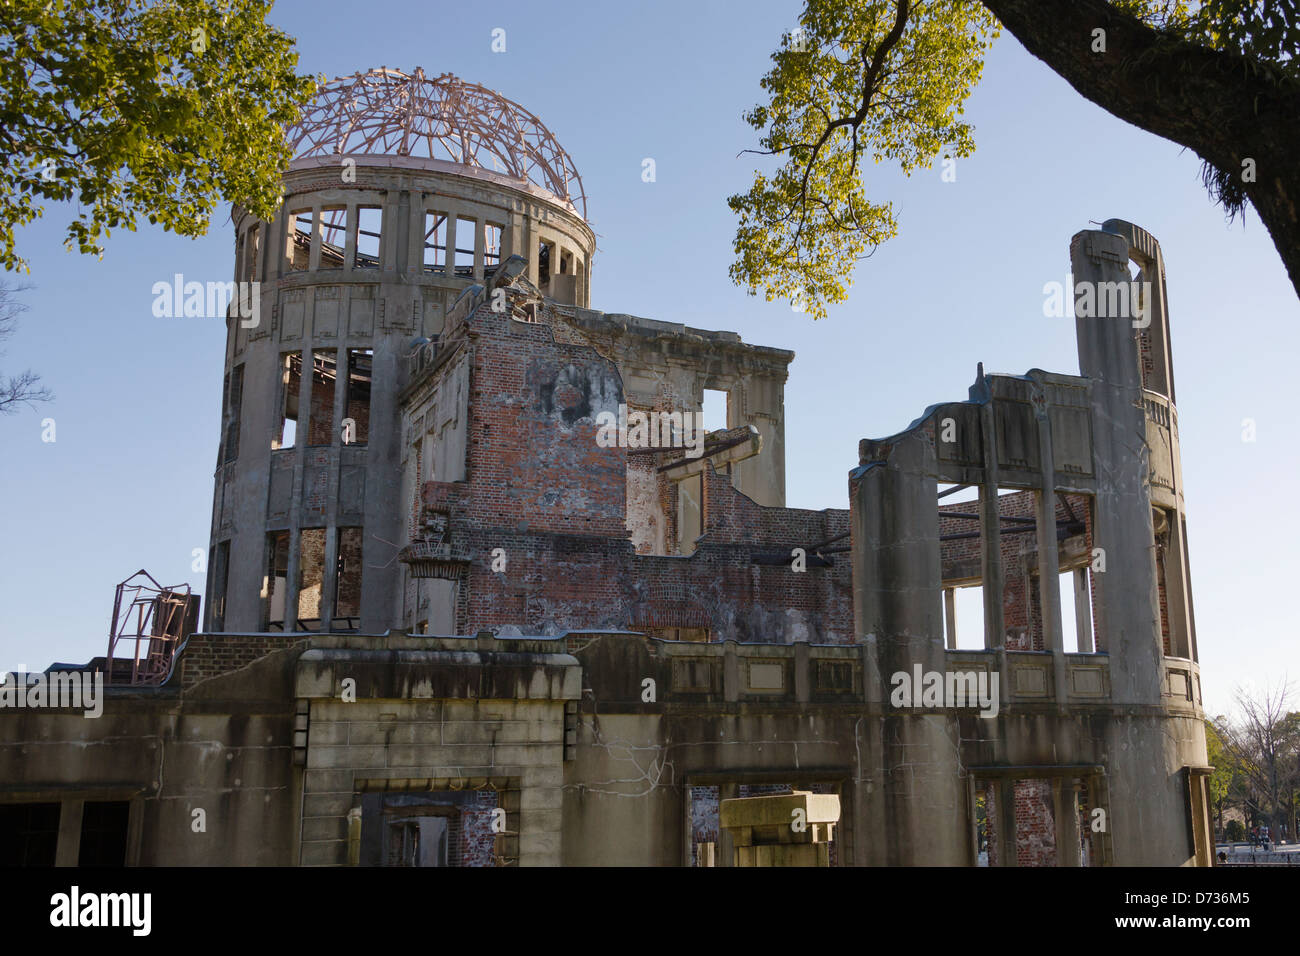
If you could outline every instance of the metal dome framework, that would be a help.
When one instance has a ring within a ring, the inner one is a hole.
[[[359,155],[392,155],[430,158],[463,164],[533,183],[572,205],[586,220],[586,197],[574,162],[539,118],[520,105],[481,85],[468,83],[447,72],[429,79],[419,67],[411,74],[384,67],[337,78],[322,86],[287,133],[295,158]]]

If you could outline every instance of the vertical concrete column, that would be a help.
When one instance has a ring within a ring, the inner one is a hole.
[[[359,225],[358,216],[358,204],[354,201],[350,201],[346,204],[345,235],[345,242],[343,268],[344,274],[352,272],[356,251]]]
[[[530,209],[526,202],[521,217],[520,231],[524,246],[521,253],[528,263],[528,278],[536,286],[540,287],[539,264],[539,239],[536,220],[532,217]]]
[[[362,819],[362,809],[358,802],[351,807],[347,814],[348,834],[347,857],[349,866],[359,866],[360,862]],[[354,799],[360,801],[360,793],[354,795]]]
[[[957,637],[955,609],[955,588],[946,588],[944,593],[945,630],[947,637],[946,645],[947,649],[957,649]]]
[[[485,239],[486,221],[480,216],[476,216],[474,220],[473,263],[473,276],[476,283],[483,283],[484,279],[485,257]]]
[[[1052,653],[1055,695],[1059,705],[1068,701],[1068,693],[1059,584],[1059,558],[1056,516],[1054,461],[1046,396],[1036,389],[1035,393],[1040,398],[1035,413],[1040,449],[1040,487],[1035,494],[1037,551],[1040,602],[1044,636],[1044,647]]]
[[[84,807],[84,799],[66,799],[61,804],[55,863],[56,867],[77,867],[79,860],[79,846]]]
[[[1057,858],[1057,865],[1061,867],[1077,867],[1081,866],[1078,821],[1078,794],[1077,781],[1073,778],[1058,778],[1052,779],[1054,817]]]
[[[1005,623],[1003,603],[1004,581],[1000,547],[1000,521],[998,501],[998,469],[996,424],[992,404],[992,397],[988,396],[980,411],[984,453],[984,480],[979,490],[981,561],[982,586],[984,610],[984,645],[986,649],[1003,649],[1005,642]]]
[[[1111,657],[1112,698],[1118,703],[1156,705],[1161,702],[1161,635],[1149,479],[1149,456],[1144,440],[1146,429],[1139,351],[1131,318],[1075,316],[1081,374],[1091,379],[1091,393],[1095,471],[1098,477],[1094,514],[1094,547],[1104,550],[1107,571],[1097,574],[1098,601],[1106,628],[1107,649]],[[1103,283],[1129,283],[1129,243],[1120,236],[1088,229],[1072,237],[1071,258],[1077,292],[1092,287],[1094,300]]]
[[[1015,780],[1011,778],[1000,778],[993,783],[998,814],[997,834],[998,842],[998,858],[1000,866],[1018,867],[1017,842],[1017,830],[1015,804]]]
[[[311,210],[312,220],[312,232],[308,267],[311,272],[319,269],[324,229],[322,218],[322,205],[318,202],[313,205]]]
[[[911,681],[915,670],[943,673],[942,608],[935,452],[929,435],[919,429],[886,443],[863,443],[860,457],[865,463],[851,474],[855,624],[858,633],[877,642],[884,712],[881,747],[863,758],[875,760],[875,767],[862,766],[862,775],[877,774],[882,786],[865,798],[875,805],[866,816],[874,830],[861,835],[870,862],[891,865],[963,865],[968,862],[965,785],[958,774],[957,757],[951,743],[951,714],[924,710],[919,701],[898,702],[891,695],[894,674]]]
[[[458,214],[456,204],[448,201],[446,205],[445,237],[445,274],[449,279],[455,277],[456,254],[455,250],[457,242],[456,232],[457,218]]]
[[[408,248],[406,274],[411,277],[419,277],[423,275],[424,265],[424,239],[426,196],[425,192],[414,192],[411,196],[406,233],[408,237]]]
[[[735,857],[735,844],[733,832],[723,827],[719,822],[716,866],[731,867],[736,866]],[[739,797],[739,786],[734,783],[724,783],[719,786],[719,808],[723,800],[731,799]]]
[[[411,196],[409,191],[401,190],[395,203],[386,204],[381,232],[380,254],[383,271],[388,272],[396,271],[403,276],[411,273],[410,264],[409,224],[411,217]],[[422,327],[422,321],[417,317],[415,328],[418,334]]]
[[[741,684],[741,667],[737,652],[737,643],[733,640],[726,640],[723,646],[724,653],[723,664],[723,679],[724,699],[728,702],[734,702],[739,700]]]
[[[793,649],[794,663],[794,681],[795,699],[799,702],[804,703],[810,701],[811,679],[810,645],[804,641],[795,644]]]

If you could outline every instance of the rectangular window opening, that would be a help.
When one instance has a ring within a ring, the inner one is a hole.
[[[310,268],[310,253],[314,223],[311,208],[290,212],[287,225],[285,272],[304,271]]]
[[[321,215],[320,269],[339,269],[343,268],[348,222],[347,208],[343,206],[323,207]]]
[[[356,240],[353,267],[360,269],[378,269],[380,265],[380,256],[382,225],[382,206],[359,206],[357,210]]]
[[[322,527],[301,530],[299,541],[299,574],[297,623],[296,631],[320,631],[323,594],[326,532]]]
[[[217,544],[213,552],[213,592],[211,601],[213,630],[219,632],[224,630],[225,616],[226,591],[228,582],[230,541],[222,541]]]
[[[301,390],[302,368],[302,354],[296,352],[285,354],[282,358],[281,390],[282,394],[280,422],[278,432],[272,443],[272,449],[289,449],[295,447]]]
[[[454,260],[455,274],[459,276],[472,276],[474,263],[477,226],[477,220],[457,218],[455,232],[455,243],[456,247]]]
[[[705,388],[703,392],[703,402],[702,409],[704,417],[704,427],[706,432],[721,431],[726,429],[728,424],[728,409],[729,395],[726,391]]]
[[[344,443],[365,446],[368,440],[373,359],[373,349],[349,349],[348,354],[348,376],[346,400],[346,409],[343,436]]]
[[[289,549],[290,540],[288,531],[276,531],[268,533],[268,566],[263,588],[263,598],[266,605],[267,630],[285,630]]]
[[[445,273],[447,261],[446,239],[448,214],[434,211],[425,211],[423,250],[423,271],[431,273]]]
[[[500,224],[489,222],[485,224],[485,240],[484,255],[485,275],[491,275],[501,263],[503,228]]]
[[[227,398],[224,460],[227,464],[235,461],[238,457],[240,433],[240,423],[242,407],[242,388],[244,376],[244,364],[240,363],[232,368],[229,380],[229,389]]]
[[[545,292],[550,281],[554,259],[554,244],[540,239],[538,246],[538,287]]]
[[[56,861],[61,811],[61,804],[57,802],[45,803],[28,803],[0,804],[0,865],[20,867],[53,867]]]
[[[335,574],[335,596],[336,611],[329,630],[336,632],[356,633],[360,625],[360,606],[361,602],[363,533],[361,527],[343,527],[338,529],[338,551]]]
[[[245,263],[244,274],[246,281],[258,281],[260,277],[260,248],[261,226],[257,224],[249,228],[245,248],[247,258]]]
[[[126,801],[86,801],[83,806],[78,863],[79,867],[122,867],[126,865],[128,827],[130,803]]]
[[[945,592],[945,646],[950,649],[967,650],[985,650],[984,621],[984,587],[980,584],[966,586],[949,588]],[[948,614],[950,602],[952,614]]]
[[[316,350],[312,352],[313,364],[310,399],[309,432],[308,444],[313,446],[332,445],[335,434],[335,413],[334,403],[337,359],[335,350]]]

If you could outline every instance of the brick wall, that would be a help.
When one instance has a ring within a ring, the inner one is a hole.
[[[268,633],[254,634],[220,634],[192,634],[180,658],[180,680],[182,689],[187,689],[200,681],[241,668],[274,651],[290,647],[304,639],[301,635]]]
[[[595,417],[602,411],[615,412],[623,398],[621,380],[613,364],[589,346],[555,341],[548,325],[525,325],[482,309],[469,318],[471,385],[466,482],[425,482],[420,492],[423,508],[448,514],[451,548],[472,558],[462,577],[457,629],[462,634],[514,624],[526,633],[557,633],[572,629],[670,626],[709,627],[711,640],[848,642],[852,640],[851,570],[848,554],[835,555],[833,567],[794,572],[789,565],[764,566],[753,563],[754,553],[784,553],[848,531],[847,510],[764,509],[733,489],[730,478],[707,467],[704,476],[705,533],[691,557],[645,554],[647,540],[633,539],[627,530],[628,459],[627,449],[597,445]],[[635,485],[639,499],[668,498],[667,488]],[[492,551],[505,549],[506,571],[492,571]]]

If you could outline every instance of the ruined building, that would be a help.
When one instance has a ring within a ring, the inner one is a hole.
[[[815,511],[785,507],[783,389],[793,352],[744,343],[738,335],[590,309],[595,239],[576,167],[542,124],[516,103],[458,79],[380,70],[330,83],[299,124],[281,212],[269,223],[235,210],[236,280],[260,282],[260,322],[230,316],[203,619],[196,627],[145,635],[149,666],[113,672],[100,718],[71,709],[0,709],[0,811],[11,856],[68,863],[113,857],[140,864],[464,865],[523,864],[731,865],[737,829],[719,826],[721,800],[796,791],[838,797],[836,822],[805,842],[830,865],[1209,865],[1205,751],[1163,263],[1155,239],[1121,220],[1075,235],[1070,250],[1075,279],[1116,299],[1139,269],[1140,318],[1078,316],[1079,373],[978,374],[966,400],[933,405],[906,429],[846,456],[848,507]],[[767,817],[744,831],[747,859],[780,859]],[[706,389],[726,393],[726,428],[693,432]],[[984,633],[957,635],[958,605],[978,594]],[[103,659],[56,673],[108,672]]]

